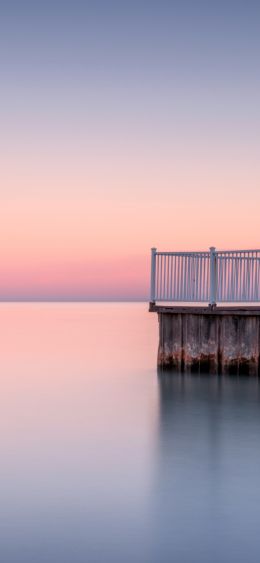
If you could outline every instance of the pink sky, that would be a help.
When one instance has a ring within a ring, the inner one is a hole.
[[[6,6],[0,45],[3,54],[0,146],[1,154],[0,181],[0,299],[54,298],[69,299],[148,299],[150,256],[150,247],[155,246],[160,250],[203,250],[214,244],[218,249],[260,248],[259,222],[260,192],[259,34],[254,13],[246,9],[244,14],[225,5],[203,7],[201,11],[191,3],[189,11],[170,3],[149,5],[149,12],[138,2],[127,3],[124,9],[112,13],[104,3],[102,12],[83,3],[79,11],[57,11],[48,0],[42,7],[42,13],[22,10],[18,2],[16,11]]]
[[[133,183],[132,189],[127,186],[125,193],[120,193],[119,186],[107,186],[105,172],[103,178],[98,175],[98,187],[108,195],[88,191],[89,179],[83,185],[60,196],[55,180],[51,193],[44,194],[44,188],[37,194],[26,185],[23,196],[5,197],[0,211],[1,259],[0,295],[4,298],[52,298],[107,298],[118,299],[147,297],[149,284],[150,247],[154,245],[161,250],[195,250],[204,249],[213,244],[219,248],[259,248],[259,226],[258,213],[260,198],[257,188],[257,171],[251,170],[247,177],[249,188],[245,190],[245,163],[238,162],[234,171],[220,166],[219,170],[207,169],[202,162],[191,169],[178,174],[175,170],[163,169],[159,179],[147,169],[146,178]],[[30,182],[37,182],[36,171]],[[59,180],[61,186],[66,180],[65,176]],[[204,173],[198,172],[200,165]]]

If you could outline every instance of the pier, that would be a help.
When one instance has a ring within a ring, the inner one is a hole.
[[[149,310],[158,314],[159,330],[158,365],[161,369],[171,369],[181,372],[190,372],[220,374],[241,374],[256,375],[260,374],[260,250],[217,251],[215,247],[211,247],[207,252],[159,252],[153,247],[151,254],[151,289]]]

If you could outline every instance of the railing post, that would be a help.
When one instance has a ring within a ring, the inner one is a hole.
[[[151,273],[150,292],[150,301],[151,303],[155,303],[155,297],[156,277],[156,248],[152,248],[151,251]]]
[[[216,304],[216,299],[217,279],[217,262],[216,248],[214,247],[210,247],[210,297],[210,301],[209,306],[214,307]]]

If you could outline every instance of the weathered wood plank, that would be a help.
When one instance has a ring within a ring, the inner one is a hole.
[[[149,308],[149,312],[153,312],[167,314],[176,314],[215,315],[227,315],[234,314],[250,316],[260,316],[260,306],[239,306],[241,305],[233,306],[218,306],[214,307],[204,306],[197,306],[189,305],[191,306],[156,305],[150,302]]]
[[[163,368],[172,368],[180,372],[220,373],[259,375],[260,340],[260,308],[254,309],[223,308],[220,312],[218,308],[213,310],[201,308],[183,308],[179,307],[166,309],[159,307],[159,323],[160,331],[158,357],[158,367]]]

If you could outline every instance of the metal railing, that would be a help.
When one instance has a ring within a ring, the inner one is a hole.
[[[217,303],[245,303],[260,302],[260,250],[218,251],[213,246],[207,252],[159,252],[153,247],[151,253],[151,287],[150,300],[153,304],[157,301],[166,302],[209,303],[212,307]]]

